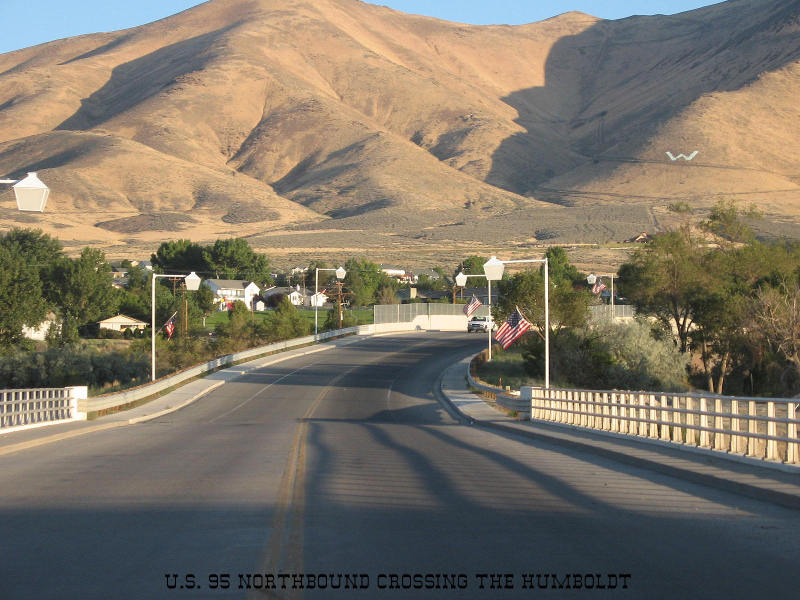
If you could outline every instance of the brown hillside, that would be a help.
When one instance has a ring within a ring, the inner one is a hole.
[[[0,221],[5,226],[34,223],[64,240],[141,253],[169,232],[201,241],[224,235],[248,235],[257,244],[292,255],[326,250],[418,252],[431,257],[465,249],[523,248],[541,242],[608,242],[665,226],[665,205],[679,198],[702,210],[721,195],[756,203],[776,222],[794,223],[800,212],[800,142],[795,134],[800,86],[800,5],[794,0],[735,0],[684,14],[605,21],[576,12],[524,26],[470,26],[410,15],[353,0],[213,0],[162,21],[124,31],[78,37],[0,55],[0,176],[16,177],[35,169],[53,190],[45,215],[17,214],[10,190],[0,189]],[[670,161],[665,152],[688,154],[698,150],[692,161]]]

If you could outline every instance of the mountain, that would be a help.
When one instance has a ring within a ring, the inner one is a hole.
[[[734,0],[682,14],[607,21],[575,12],[523,26],[471,26],[407,14],[353,0],[213,0],[164,20],[127,30],[74,37],[0,55],[0,177],[18,178],[36,170],[53,190],[44,215],[16,212],[10,190],[0,193],[0,226],[35,224],[69,244],[103,246],[111,253],[140,252],[169,236],[203,241],[225,236],[249,236],[254,245],[291,256],[328,251],[446,255],[458,249],[526,248],[544,241],[562,243],[616,241],[669,224],[668,204],[681,199],[700,212],[722,196],[755,204],[768,216],[764,230],[794,234],[800,210],[800,106],[800,4],[795,0]]]

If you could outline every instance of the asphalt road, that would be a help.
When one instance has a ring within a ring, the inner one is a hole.
[[[260,369],[222,386],[188,407],[154,421],[102,431],[0,457],[0,599],[93,598],[210,598],[253,597],[420,598],[591,597],[595,594],[642,598],[796,598],[800,519],[798,513],[529,438],[518,438],[462,423],[443,408],[434,390],[443,368],[480,348],[484,340],[465,334],[420,333],[364,339],[338,350],[308,355]]]

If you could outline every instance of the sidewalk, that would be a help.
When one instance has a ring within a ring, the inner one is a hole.
[[[78,436],[107,429],[139,423],[154,419],[178,410],[192,403],[216,388],[247,372],[297,357],[329,350],[356,342],[359,339],[350,337],[279,353],[223,369],[201,378],[192,381],[160,397],[134,408],[98,418],[90,421],[73,421],[11,432],[0,435],[0,456]]]
[[[610,434],[564,425],[518,420],[495,408],[481,397],[467,389],[466,372],[469,358],[447,368],[441,379],[441,392],[457,411],[474,425],[536,439],[562,446],[569,450],[609,458],[619,462],[733,493],[795,509],[800,509],[800,468],[762,463],[716,452],[682,447],[647,439],[637,439],[617,434]]]

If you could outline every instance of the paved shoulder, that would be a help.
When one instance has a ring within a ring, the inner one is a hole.
[[[476,424],[513,434],[543,439],[574,451],[603,456],[628,464],[760,500],[765,500],[790,508],[800,509],[800,468],[796,473],[777,470],[753,461],[739,462],[737,457],[730,457],[707,451],[671,446],[663,442],[627,437],[617,434],[590,431],[571,426],[518,420],[496,409],[467,388],[466,373],[469,359],[465,359],[447,369],[443,375],[441,387],[445,396],[460,413]]]

